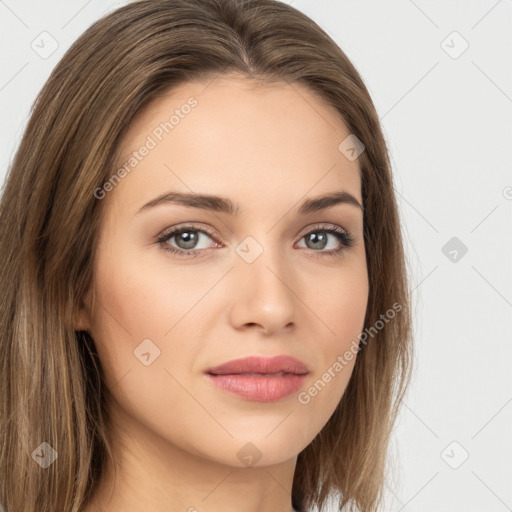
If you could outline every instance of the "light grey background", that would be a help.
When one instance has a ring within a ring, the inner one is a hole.
[[[512,0],[446,1],[286,0],[318,22],[332,36],[358,68],[373,97],[390,148],[412,275],[411,293],[416,311],[416,371],[391,443],[392,462],[383,510],[397,512],[503,512],[512,509],[512,335],[512,68]],[[30,106],[49,74],[70,44],[94,21],[104,13],[125,3],[94,0],[44,2],[0,0],[0,124],[2,181],[27,119]],[[55,53],[43,59],[30,45],[51,50],[51,39],[41,33],[46,31],[59,43]]]

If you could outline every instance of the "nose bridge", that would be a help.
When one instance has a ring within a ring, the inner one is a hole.
[[[268,234],[246,237],[236,248],[236,257],[234,282],[236,289],[233,294],[236,298],[234,308],[234,323],[257,323],[269,331],[281,328],[296,320],[296,299],[293,292],[293,279],[292,272],[281,247],[274,238]]]
[[[236,251],[238,258],[236,265],[243,281],[249,283],[251,280],[251,287],[261,284],[263,288],[271,288],[274,293],[290,293],[289,289],[283,281],[289,280],[291,276],[286,258],[281,245],[271,236],[267,234],[265,235],[259,235],[257,240],[254,236],[248,236],[237,246]]]

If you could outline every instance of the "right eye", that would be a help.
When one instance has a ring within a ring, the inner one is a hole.
[[[159,243],[163,249],[177,255],[190,256],[198,256],[200,252],[207,250],[211,247],[198,247],[196,246],[202,242],[208,244],[206,239],[210,238],[211,240],[213,235],[204,229],[200,229],[193,226],[182,226],[169,229],[162,233],[158,238],[157,243]],[[174,239],[174,246],[170,243]],[[220,244],[215,240],[215,244]]]

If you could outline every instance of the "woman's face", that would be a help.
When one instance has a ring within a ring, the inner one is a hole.
[[[355,362],[346,352],[355,353],[369,297],[361,207],[344,201],[310,202],[325,195],[346,193],[362,204],[359,160],[347,157],[345,139],[350,135],[339,115],[305,87],[283,82],[261,86],[237,76],[225,75],[209,83],[186,83],[154,101],[137,116],[122,143],[122,155],[109,183],[95,191],[103,211],[93,282],[95,302],[89,293],[76,328],[89,329],[97,347],[108,387],[116,400],[112,407],[126,433],[158,440],[162,450],[173,447],[211,461],[234,466],[272,464],[292,459],[313,440],[333,413],[344,392]],[[230,361],[251,356],[270,358],[283,355],[298,359],[305,366],[243,367],[225,370],[231,376],[213,376],[207,371]],[[355,241],[345,248],[343,236],[331,230],[346,231]],[[168,232],[180,228],[181,234]]]

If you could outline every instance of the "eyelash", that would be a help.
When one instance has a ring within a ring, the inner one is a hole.
[[[356,240],[349,232],[341,228],[323,225],[318,225],[313,229],[302,235],[301,239],[311,234],[320,232],[334,235],[342,245],[339,249],[328,251],[317,251],[309,249],[312,253],[319,253],[313,257],[321,257],[325,256],[335,258],[340,257],[345,250],[353,246]],[[209,235],[217,243],[213,234],[209,229],[203,228],[200,229],[191,225],[176,227],[166,231],[157,237],[157,243],[161,246],[163,250],[167,251],[175,255],[196,257],[205,251],[209,251],[210,248],[206,249],[192,250],[178,249],[167,244],[168,241],[175,235],[183,232],[192,231]]]

